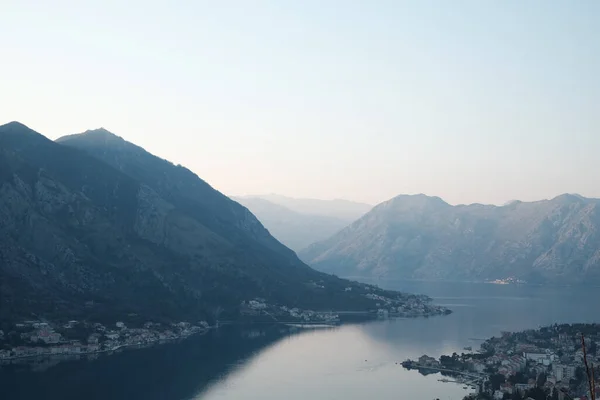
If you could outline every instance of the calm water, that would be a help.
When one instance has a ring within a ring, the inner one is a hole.
[[[593,306],[600,293],[600,289],[574,289],[478,284],[452,284],[399,282],[389,287],[429,294],[437,303],[450,306],[455,312],[450,316],[425,319],[401,319],[344,326],[334,329],[293,332],[281,326],[239,327],[230,326],[185,341],[141,350],[127,351],[111,356],[102,356],[94,360],[68,361],[52,366],[47,364],[36,365],[34,370],[25,367],[0,369],[0,398],[26,400],[41,399],[59,400],[132,399],[156,400],[319,399],[461,399],[467,392],[458,385],[438,382],[439,375],[422,376],[414,371],[405,371],[398,363],[407,358],[415,358],[425,353],[432,356],[461,351],[466,346],[478,347],[480,339],[499,334],[503,330],[519,330],[557,322],[600,322],[599,308]]]

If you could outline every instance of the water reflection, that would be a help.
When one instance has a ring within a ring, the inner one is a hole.
[[[260,328],[244,329],[228,327],[183,341],[139,350],[128,350],[109,356],[100,356],[94,360],[66,361],[40,372],[39,363],[20,364],[0,369],[0,388],[2,388],[2,399],[40,399],[93,400],[97,399],[126,400],[136,399],[159,400],[179,400],[190,399],[203,390],[213,380],[221,378],[269,345],[291,332],[283,326],[265,326]],[[55,360],[41,362],[55,363]]]
[[[466,392],[458,385],[445,385],[437,381],[439,375],[424,377],[413,371],[406,371],[399,365],[403,359],[417,353],[411,344],[403,344],[396,340],[381,340],[381,335],[373,334],[387,331],[392,320],[358,325],[348,325],[328,330],[309,331],[302,334],[284,338],[263,351],[234,373],[214,383],[194,399],[201,400],[252,398],[271,400],[284,398],[293,400],[308,399],[361,399],[374,396],[378,399],[421,398],[427,399],[437,397],[443,399],[462,398]]]

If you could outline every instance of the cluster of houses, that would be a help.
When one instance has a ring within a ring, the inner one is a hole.
[[[296,321],[328,323],[334,323],[339,321],[339,315],[331,312],[318,312],[310,310],[302,310],[298,308],[291,308],[284,306],[276,306],[267,304],[264,299],[257,298],[241,304],[242,314],[249,315],[262,315],[270,317],[275,321],[283,322],[287,322],[291,319]]]
[[[500,337],[487,340],[483,343],[479,352],[448,356],[443,356],[438,360],[425,354],[416,361],[407,360],[401,364],[407,368],[416,368],[423,372],[439,370],[454,374],[458,380],[478,390],[470,398],[493,398],[497,400],[512,398],[517,392],[523,399],[533,393],[540,394],[540,390],[548,397],[563,399],[585,399],[588,388],[585,372],[584,352],[581,340],[585,343],[587,362],[591,365],[600,365],[600,325],[580,325],[558,325],[523,332],[511,333],[505,332]],[[600,394],[600,385],[595,391]],[[584,330],[583,340],[581,333]]]
[[[581,376],[578,377],[578,369],[584,370],[584,355],[581,343],[581,335],[578,331],[582,326],[556,325],[555,326],[515,333],[504,332],[501,337],[488,340],[482,346],[482,350],[491,355],[485,358],[475,357],[465,360],[469,370],[503,375],[507,381],[493,391],[493,398],[498,399],[507,398],[507,394],[511,395],[516,391],[523,394],[532,389],[539,387],[547,393],[558,393],[558,399],[568,398],[563,392],[570,393],[571,397],[576,398],[579,394],[583,399],[587,387],[584,382],[580,382]],[[596,355],[596,348],[600,348],[600,326],[590,335],[586,335],[585,340],[589,363],[600,365],[600,350]],[[522,379],[518,384],[513,377],[520,373]],[[600,392],[600,387],[596,390]]]
[[[419,357],[418,362],[419,365],[427,367],[437,368],[441,367],[441,363],[439,361],[432,357],[426,355],[422,355],[424,356]]]
[[[364,295],[369,299],[377,301],[376,306],[379,307],[377,311],[378,316],[381,317],[395,316],[404,317],[429,316],[446,314],[450,311],[444,307],[435,305],[418,296],[413,296],[403,301],[400,301],[372,293]]]
[[[16,332],[20,337],[22,345],[12,347],[3,343],[5,335],[0,336],[0,360],[9,360],[27,357],[62,355],[75,355],[96,353],[104,351],[112,351],[122,347],[148,344],[164,340],[171,340],[186,337],[210,328],[206,321],[202,321],[195,325],[185,322],[174,323],[169,326],[148,322],[141,328],[128,328],[124,322],[117,322],[112,329],[98,323],[91,324],[83,323],[85,330],[89,330],[89,334],[85,339],[75,340],[68,339],[68,331],[81,323],[77,321],[71,321],[63,325],[53,325],[47,322],[35,321],[28,321],[15,325]],[[56,330],[62,330],[62,334]]]
[[[264,299],[257,298],[252,300],[242,302],[241,309],[243,315],[262,316],[269,317],[276,321],[287,321],[292,320],[296,321],[311,322],[333,323],[339,321],[339,314],[332,312],[318,312],[310,310],[302,310],[298,308],[293,308],[268,304]],[[369,293],[364,296],[369,299],[377,301],[376,305],[378,308],[377,315],[384,318],[389,316],[412,317],[420,316],[441,315],[449,312],[446,308],[432,304],[421,297],[415,296],[405,299],[399,300],[372,293]],[[345,291],[350,291],[353,289],[349,286]]]

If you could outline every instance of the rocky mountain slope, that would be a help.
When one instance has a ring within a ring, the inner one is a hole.
[[[66,137],[55,143],[19,123],[13,122],[0,127],[0,322],[44,318],[60,320],[81,319],[113,322],[126,316],[165,321],[236,318],[241,302],[259,297],[272,304],[315,309],[373,309],[377,301],[365,296],[374,291],[400,299],[408,296],[382,291],[317,272],[300,261],[293,252],[277,241],[247,209],[218,192],[187,169],[171,164],[104,130],[89,131],[83,134]]]
[[[354,221],[353,219],[335,217],[331,216],[305,213],[294,211],[284,206],[272,202],[259,197],[231,197],[249,209],[269,231],[274,236],[284,244],[293,250],[299,251],[305,248],[311,244],[325,239],[336,233]]]
[[[422,195],[397,197],[377,206],[362,218],[329,239],[311,246],[299,254],[301,258],[317,269],[342,276],[362,277],[458,280],[487,280],[513,278],[534,282],[579,283],[600,282],[600,200],[565,194],[553,199],[527,203],[514,201],[502,207],[481,204],[451,206],[439,198]]]

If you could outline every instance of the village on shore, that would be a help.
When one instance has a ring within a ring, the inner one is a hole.
[[[460,354],[442,355],[439,360],[425,355],[414,361],[408,360],[401,364],[408,369],[417,369],[424,374],[440,372],[453,380],[445,378],[440,380],[458,382],[475,389],[469,399],[517,399],[550,400],[577,399],[585,400],[589,398],[589,389],[585,364],[600,366],[600,324],[551,325],[550,326],[516,333],[504,332],[500,336],[486,340],[479,351],[474,352],[468,347],[469,352]],[[599,385],[595,390],[600,395],[600,370],[594,369],[595,378]]]
[[[269,304],[263,299],[258,298],[241,304],[241,314],[244,316],[255,317],[267,317],[276,322],[300,322],[323,323],[336,323],[340,322],[340,314],[363,314],[369,317],[385,318],[392,317],[404,317],[408,318],[419,317],[425,317],[450,314],[452,312],[448,308],[433,304],[429,298],[425,296],[413,295],[403,299],[392,298],[373,293],[369,293],[364,295],[368,299],[376,301],[375,305],[377,308],[371,311],[357,312],[320,312],[309,310],[302,310],[279,305]],[[350,291],[353,289],[349,287],[345,291]]]
[[[124,322],[118,321],[112,326],[107,326],[100,323],[91,323],[84,321],[69,321],[62,324],[33,320],[15,324],[14,329],[7,333],[0,331],[0,361],[31,357],[38,357],[60,355],[78,355],[114,351],[123,347],[147,345],[153,343],[184,338],[208,330],[211,326],[205,321],[201,321],[196,325],[186,322],[167,324],[148,322],[139,328],[128,327]]]
[[[141,346],[188,337],[219,325],[219,321],[215,320],[212,326],[205,320],[194,323],[185,321],[170,323],[144,322],[137,321],[131,325],[128,320],[114,322],[110,324],[76,320],[58,322],[43,320],[29,320],[12,324],[4,331],[0,329],[0,361],[13,360],[23,358],[62,355],[80,355],[114,351],[124,347]],[[327,324],[331,325],[340,323],[340,315],[336,312],[322,312],[269,304],[263,299],[257,298],[252,300],[241,302],[239,322],[262,322]],[[372,293],[364,296],[376,302],[377,309],[363,314],[371,318],[385,318],[393,316],[408,317],[443,315],[450,313],[447,308],[432,304],[428,297],[415,295],[402,299],[391,298]]]

